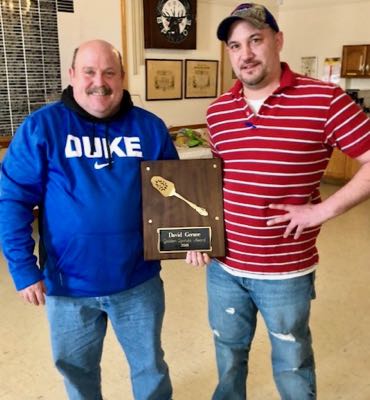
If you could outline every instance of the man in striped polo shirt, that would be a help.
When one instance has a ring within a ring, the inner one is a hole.
[[[227,253],[224,258],[210,261],[206,254],[188,252],[187,262],[196,265],[209,264],[207,270],[210,324],[214,333],[219,381],[212,400],[240,400],[246,398],[246,380],[248,369],[248,355],[256,327],[256,315],[260,312],[267,326],[272,348],[272,365],[275,382],[282,400],[301,400],[316,399],[314,360],[309,326],[310,304],[314,294],[314,273],[318,260],[316,241],[322,223],[344,212],[370,196],[370,120],[339,87],[293,73],[287,64],[279,61],[284,38],[272,14],[263,6],[246,2],[238,7],[218,26],[217,37],[226,44],[232,67],[238,79],[235,85],[208,107],[207,118],[213,154],[222,159],[224,168],[223,187]],[[363,164],[354,178],[325,201],[321,202],[319,190],[320,181],[335,146]]]

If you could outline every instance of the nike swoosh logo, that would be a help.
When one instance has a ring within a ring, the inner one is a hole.
[[[98,170],[101,169],[105,168],[105,167],[109,166],[109,161],[108,163],[104,163],[100,164],[96,161],[94,164],[94,168]],[[112,163],[114,162],[113,160]]]

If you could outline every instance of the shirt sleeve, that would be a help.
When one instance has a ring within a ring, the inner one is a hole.
[[[362,110],[341,88],[337,87],[334,91],[334,95],[329,108],[329,113],[325,128],[325,137],[326,143],[333,147],[336,147],[354,159],[370,149],[370,119]]]
[[[6,259],[17,290],[21,290],[42,279],[43,275],[37,265],[37,257],[33,254],[35,245],[32,235],[33,208],[40,203],[42,191],[42,159],[43,149],[37,133],[37,128],[32,117],[28,117],[17,131],[7,151],[2,165],[0,179],[0,232],[3,252]]]

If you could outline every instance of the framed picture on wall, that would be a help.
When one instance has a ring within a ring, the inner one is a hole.
[[[220,71],[221,81],[221,93],[223,93],[227,91],[232,87],[233,87],[235,83],[237,78],[231,66],[231,65],[228,54],[227,53],[227,47],[223,41],[221,44],[221,67]]]
[[[196,49],[196,0],[142,0],[144,5],[143,7],[144,13],[144,48],[188,49]]]
[[[301,73],[306,76],[317,78],[317,65],[318,61],[316,56],[311,56],[307,57],[301,57]]]
[[[185,98],[209,98],[217,96],[218,78],[218,60],[195,60],[187,59],[185,62]]]
[[[169,100],[182,99],[183,64],[182,60],[160,59],[145,59],[146,75],[146,101],[157,100]]]

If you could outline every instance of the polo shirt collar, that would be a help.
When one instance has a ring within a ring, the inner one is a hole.
[[[296,77],[294,73],[293,73],[287,63],[283,62],[281,62],[281,66],[282,70],[280,81],[280,85],[276,90],[276,92],[279,92],[284,89],[288,87],[294,86],[296,83]],[[243,86],[241,82],[242,81],[237,80],[235,84],[231,89],[231,93],[233,97],[238,98],[243,97]]]

